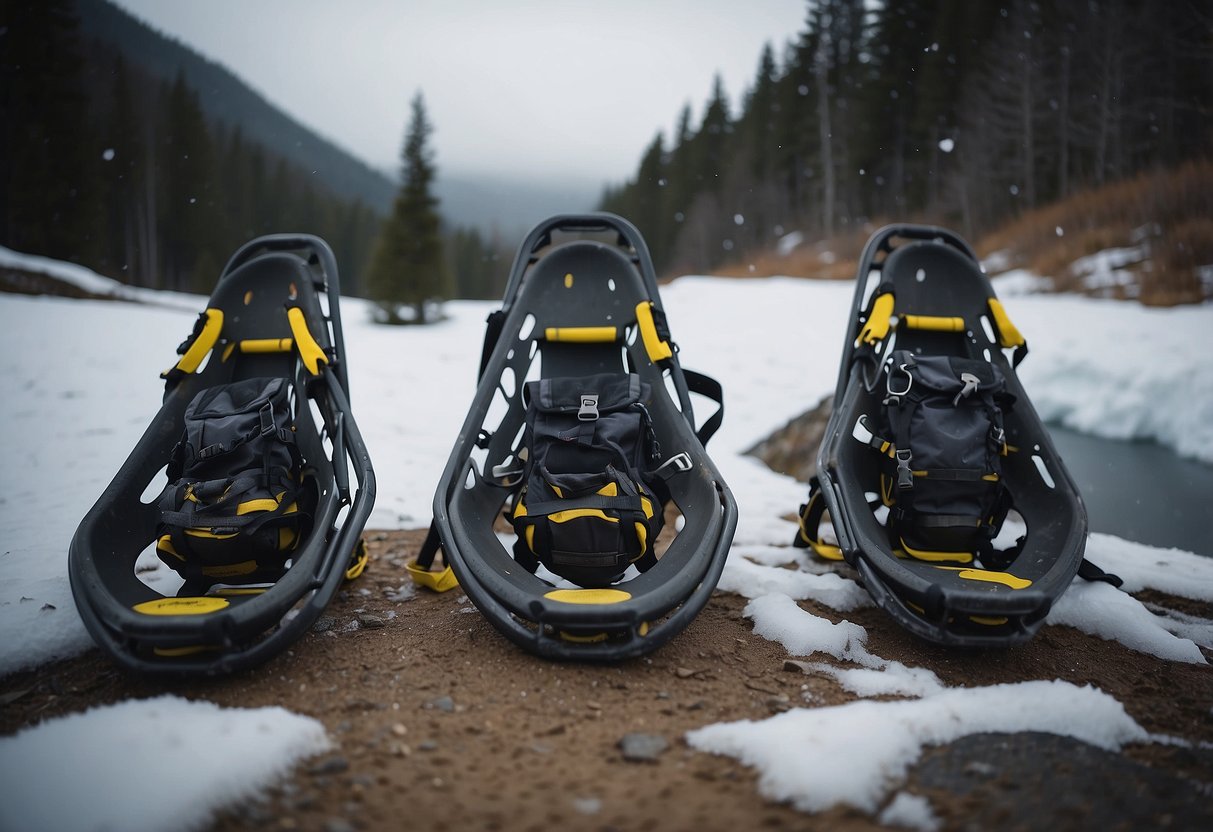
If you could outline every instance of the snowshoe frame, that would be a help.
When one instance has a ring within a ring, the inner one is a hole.
[[[356,577],[366,565],[366,551],[360,537],[374,502],[375,480],[370,459],[350,407],[337,266],[332,250],[321,238],[303,234],[281,234],[256,238],[239,249],[225,266],[197,328],[180,349],[181,360],[165,374],[166,388],[161,408],[120,470],[78,527],[69,550],[69,577],[78,609],[92,638],[123,667],[142,672],[196,675],[227,673],[259,665],[285,649],[312,626],[346,578]],[[314,493],[311,530],[294,549],[290,568],[269,587],[226,587],[184,597],[164,596],[135,576],[135,562],[155,541],[158,512],[155,498],[146,503],[140,498],[159,480],[182,431],[184,411],[197,391],[248,376],[284,376],[295,388],[296,440],[305,460],[305,477]]]
[[[512,266],[501,310],[490,315],[477,391],[434,497],[435,527],[447,562],[470,600],[511,642],[551,659],[612,661],[649,653],[684,629],[705,605],[718,581],[736,528],[737,510],[733,496],[703,447],[723,416],[723,405],[696,429],[690,393],[720,386],[682,368],[665,326],[654,269],[643,238],[631,223],[613,214],[557,215],[536,226],[523,241]],[[631,370],[649,384],[653,393],[647,405],[663,455],[661,461],[672,503],[681,511],[683,525],[655,566],[606,589],[558,588],[555,576],[540,577],[520,567],[510,553],[507,531],[500,538],[494,528],[523,468],[519,456],[525,414],[523,382],[542,376],[577,376]],[[553,245],[554,233],[581,237]]]
[[[856,569],[870,594],[899,624],[924,639],[945,645],[1002,646],[1025,642],[1040,628],[1053,602],[1065,591],[1083,563],[1087,526],[1086,511],[1078,491],[1013,370],[1027,352],[1027,343],[1006,315],[973,251],[961,238],[941,227],[893,224],[877,231],[867,243],[859,264],[851,317],[844,345],[833,411],[816,461],[823,495],[844,559]],[[1003,459],[1003,480],[1028,530],[1010,563],[989,569],[973,564],[924,562],[894,551],[885,528],[871,508],[871,496],[879,493],[879,455],[857,437],[857,421],[864,415],[874,425],[884,392],[881,365],[894,348],[983,359],[999,366],[1016,401],[1005,417],[1006,441],[1011,450]]]

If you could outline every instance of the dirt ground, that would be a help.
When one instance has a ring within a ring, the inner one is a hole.
[[[337,748],[305,763],[265,798],[227,812],[213,825],[215,830],[545,830],[622,830],[879,829],[875,819],[845,807],[810,816],[760,797],[755,772],[734,760],[689,750],[682,738],[686,731],[715,722],[762,718],[791,707],[840,704],[855,698],[827,677],[808,675],[792,664],[783,648],[752,633],[739,596],[719,592],[687,630],[648,657],[608,667],[540,660],[505,641],[458,590],[441,595],[421,590],[400,601],[404,562],[414,556],[424,532],[369,532],[372,566],[344,590],[315,629],[289,651],[258,670],[214,681],[148,680],[123,672],[97,651],[0,681],[0,733],[9,734],[45,719],[121,700],[170,693],[237,708],[279,705],[322,721]],[[911,637],[875,608],[845,615],[867,629],[872,653],[933,671],[948,685],[967,687],[1053,677],[1096,686],[1118,699],[1146,730],[1187,739],[1191,747],[1149,744],[1110,754],[1071,740],[1040,734],[980,735],[925,752],[903,788],[927,796],[945,829],[1213,828],[1213,671],[1208,667],[1164,662],[1062,626],[1045,627],[1027,646],[1006,650],[960,650],[935,647]],[[648,761],[626,759],[620,741],[633,733],[660,736],[668,746]],[[1212,618],[1206,606],[1155,595],[1150,600]],[[803,607],[835,622],[845,617],[811,601]]]

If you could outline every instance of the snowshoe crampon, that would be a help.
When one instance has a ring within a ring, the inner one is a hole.
[[[650,652],[682,630],[705,605],[719,579],[736,526],[737,512],[733,497],[703,447],[724,415],[720,386],[706,376],[683,370],[667,326],[648,249],[634,226],[612,214],[556,216],[538,225],[523,241],[510,274],[502,309],[490,316],[477,391],[434,498],[435,528],[411,572],[422,585],[458,585],[475,605],[509,640],[542,656],[565,659],[614,660]],[[714,402],[714,412],[696,428],[692,392],[703,406]],[[428,571],[439,543],[451,572]]]
[[[80,524],[70,546],[69,573],[74,598],[87,629],[98,644],[124,666],[141,671],[215,674],[255,666],[278,654],[313,625],[344,580],[361,574],[367,554],[360,536],[374,501],[375,481],[369,457],[350,407],[335,258],[325,241],[309,235],[273,235],[250,241],[231,258],[194,330],[178,349],[179,359],[166,373],[163,405],[116,476]]]
[[[1009,318],[969,246],[954,234],[937,227],[901,225],[883,228],[869,240],[861,259],[833,409],[818,456],[820,492],[815,489],[806,505],[798,543],[818,547],[813,527],[827,509],[843,556],[858,572],[873,598],[906,629],[932,642],[957,645],[1009,645],[1030,639],[1082,566],[1088,521],[1080,495],[1014,372],[1027,350],[1026,342]]]

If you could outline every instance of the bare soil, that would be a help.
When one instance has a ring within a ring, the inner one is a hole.
[[[319,625],[286,654],[251,672],[212,681],[149,680],[121,671],[98,651],[0,680],[0,733],[10,734],[46,719],[117,701],[169,693],[237,708],[280,705],[323,722],[336,750],[304,763],[264,799],[226,812],[213,826],[223,832],[242,830],[622,830],[879,829],[876,819],[845,807],[810,816],[760,797],[755,772],[735,760],[691,751],[682,738],[687,731],[713,722],[764,718],[787,708],[829,706],[856,698],[827,677],[808,675],[789,663],[785,649],[752,633],[739,596],[718,592],[689,628],[650,657],[607,666],[557,663],[535,658],[504,639],[458,590],[393,600],[407,579],[402,566],[418,549],[425,532],[369,532],[372,566],[342,592]],[[871,652],[934,671],[945,684],[966,687],[1053,677],[1095,686],[1116,697],[1147,731],[1184,738],[1194,746],[1142,745],[1117,755],[1048,735],[983,735],[926,752],[904,787],[928,796],[945,829],[1084,828],[1213,828],[1213,671],[1208,667],[1165,662],[1067,628],[1046,626],[1030,644],[1009,650],[959,650],[936,647],[910,636],[876,608],[845,615],[866,628]],[[633,733],[660,736],[668,746],[649,761],[626,760],[619,741]],[[1212,611],[1153,593],[1150,600],[1213,618]],[[813,602],[802,602],[812,613],[838,622],[844,616]]]

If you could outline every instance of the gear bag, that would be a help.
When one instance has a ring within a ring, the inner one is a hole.
[[[637,374],[604,374],[582,377],[548,378],[526,384],[527,405],[524,441],[526,456],[521,488],[508,515],[518,536],[514,546],[515,561],[533,573],[540,562],[550,571],[584,587],[603,587],[618,579],[631,562],[643,571],[657,562],[652,549],[662,524],[662,502],[653,490],[658,478],[647,478],[647,469],[659,456],[655,435],[645,405],[650,390]]]
[[[936,553],[991,553],[991,540],[996,536],[1010,506],[1010,498],[1001,479],[1001,457],[1006,451],[1002,411],[1013,403],[1000,368],[988,362],[952,356],[916,355],[904,349],[892,353],[886,376],[887,395],[883,402],[880,434],[871,442],[885,457],[881,478],[881,498],[890,508],[888,527],[893,547],[927,560],[942,559]]]
[[[274,581],[284,573],[287,558],[307,529],[308,515],[302,510],[301,459],[296,446],[289,382],[282,378],[253,378],[201,390],[191,401],[184,414],[185,433],[174,449],[167,471],[170,482],[158,505],[161,510],[156,549],[161,560],[189,581],[239,583]]]

